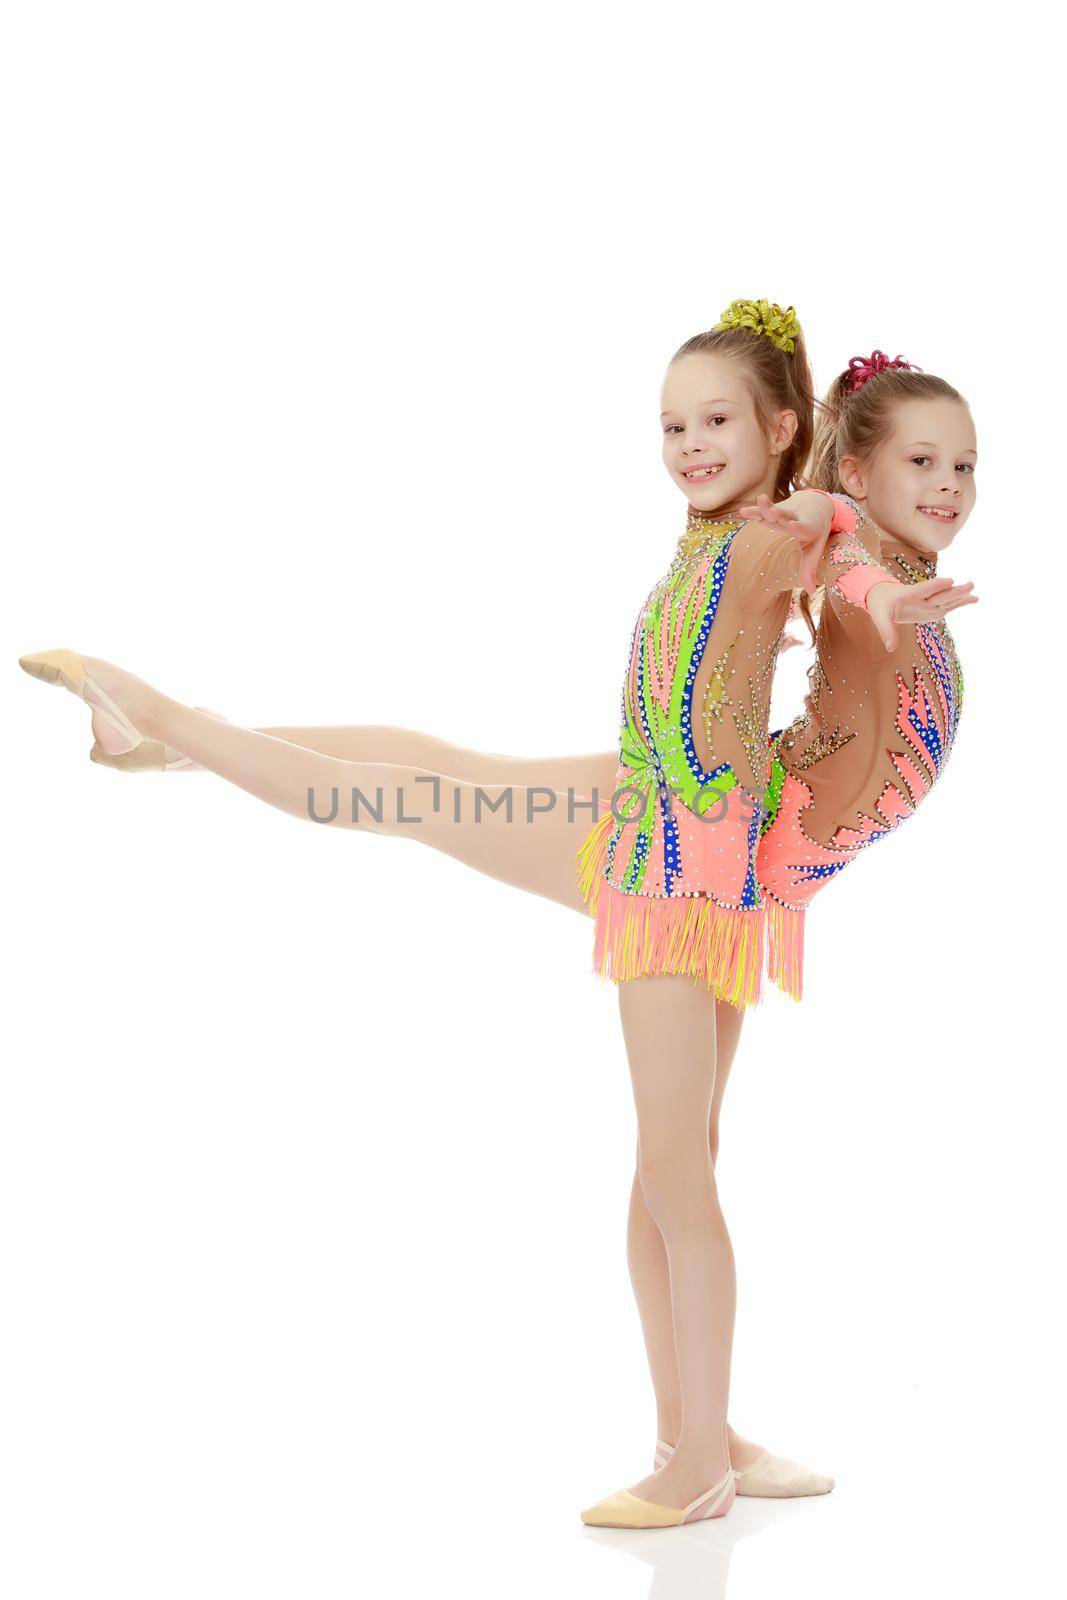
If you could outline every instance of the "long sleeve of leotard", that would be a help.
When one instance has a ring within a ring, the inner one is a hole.
[[[817,581],[840,614],[867,612],[867,596],[877,583],[890,582],[900,587],[900,579],[881,562],[880,531],[848,496],[835,495],[834,500],[851,508],[857,521],[853,530],[830,534],[818,566]],[[757,612],[774,603],[783,591],[796,589],[805,552],[798,538],[758,519],[743,526],[736,535],[733,561],[741,580],[739,590],[743,605]]]
[[[787,617],[791,593],[797,584],[804,551],[794,535],[756,518],[738,526],[709,582],[709,597],[715,623],[705,639],[698,641],[688,670],[683,748],[691,754],[695,782],[708,783],[706,775],[728,768],[732,780],[762,791],[767,773],[767,728],[771,689],[779,640]],[[654,660],[645,677],[653,681]],[[666,642],[657,644],[657,655],[666,650]]]
[[[770,525],[757,518],[740,527],[734,539],[730,565],[737,579],[737,601],[739,608],[754,614],[762,613],[778,601],[782,594],[797,588],[804,550],[794,535]]]
[[[897,587],[905,587],[883,558],[881,532],[848,497],[834,496],[851,506],[857,515],[856,526],[849,532],[830,535],[819,565],[818,582],[824,589],[825,599],[858,648],[871,660],[879,660],[885,653],[884,644],[870,619],[868,602],[870,594],[876,585],[888,582]]]

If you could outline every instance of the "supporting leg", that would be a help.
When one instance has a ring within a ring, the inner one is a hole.
[[[630,1488],[634,1495],[682,1507],[721,1478],[730,1466],[726,1425],[735,1300],[735,1275],[732,1249],[718,1199],[708,1139],[716,1070],[716,1002],[711,992],[685,977],[660,976],[619,984],[619,1000],[637,1112],[639,1139],[639,1175],[647,1206],[663,1238],[669,1269],[670,1301],[682,1420],[677,1449],[666,1466]]]
[[[641,1180],[638,1161],[631,1192],[627,1245],[629,1271],[639,1311],[656,1401],[658,1437],[674,1446],[682,1430],[682,1403],[674,1338],[669,1265],[663,1235],[649,1210]],[[720,1113],[724,1093],[739,1041],[744,1012],[721,999],[715,1003],[716,1069],[708,1121],[709,1154],[713,1168],[718,1154]],[[732,1461],[734,1466],[749,1465],[748,1461]]]

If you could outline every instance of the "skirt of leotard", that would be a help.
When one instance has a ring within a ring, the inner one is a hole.
[[[762,994],[765,912],[757,889],[755,864],[760,815],[736,790],[699,817],[675,796],[662,791],[642,798],[630,816],[622,817],[608,809],[590,829],[576,855],[579,888],[595,922],[593,971],[614,982],[655,974],[685,974],[739,1008],[757,1002]],[[627,774],[623,771],[615,794],[625,789]]]

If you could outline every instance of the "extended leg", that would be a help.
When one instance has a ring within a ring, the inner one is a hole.
[[[428,733],[391,725],[316,726],[262,729],[282,739],[346,759],[418,767],[475,783],[519,784],[526,786],[544,786],[563,793],[570,787],[578,794],[590,794],[595,786],[604,800],[610,798],[618,765],[618,751],[548,756],[516,756],[464,747]]]
[[[253,730],[339,759],[416,767],[472,782],[505,784],[542,785],[564,793],[570,787],[577,793],[590,794],[594,786],[604,798],[610,796],[618,764],[618,750],[583,754],[548,756],[516,756],[467,748],[425,732],[400,726],[373,724],[365,725],[317,725],[267,726]],[[93,718],[94,733],[101,746],[114,753],[128,747],[125,741],[101,719]],[[175,768],[175,772],[198,772],[206,769],[195,759],[187,766]],[[191,754],[168,743],[168,759]]]
[[[417,839],[495,878],[586,913],[577,885],[574,855],[599,812],[574,794],[560,794],[547,785],[469,782],[413,766],[346,760],[221,720],[177,702],[131,674],[97,658],[84,658],[87,671],[143,734],[188,753],[204,767],[289,814],[305,820]]]

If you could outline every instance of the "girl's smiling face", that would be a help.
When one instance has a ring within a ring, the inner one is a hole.
[[[865,466],[854,455],[841,458],[838,475],[846,492],[861,503],[873,521],[887,533],[929,554],[946,549],[960,529],[975,504],[976,435],[969,407],[956,400],[938,397],[908,400],[894,407],[892,431]]]
[[[789,410],[772,417],[772,438],[768,440],[756,411],[752,391],[738,362],[711,353],[693,353],[679,358],[668,367],[661,391],[661,424],[663,432],[663,460],[671,476],[695,509],[710,511],[743,504],[761,493],[772,494],[782,453],[787,449],[797,429],[797,416]]]

